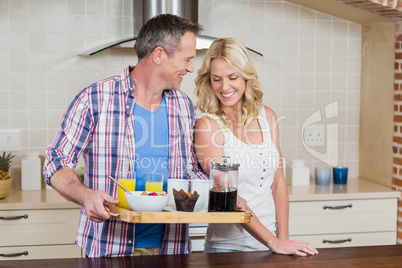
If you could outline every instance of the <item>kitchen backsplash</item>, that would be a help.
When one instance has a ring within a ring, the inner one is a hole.
[[[199,22],[205,27],[203,34],[218,37],[236,37],[249,47],[264,54],[264,57],[252,56],[257,69],[264,95],[264,103],[274,109],[279,120],[282,154],[288,160],[299,158],[304,159],[310,168],[335,163],[349,166],[350,177],[358,177],[361,38],[361,25],[325,14],[284,1],[270,0],[201,0],[199,4]],[[22,141],[22,151],[39,151],[43,158],[47,146],[57,132],[62,113],[78,91],[97,80],[121,73],[125,65],[136,65],[137,59],[134,51],[130,49],[110,49],[90,57],[77,56],[80,52],[98,45],[132,35],[132,0],[0,0],[0,128],[21,128]],[[316,112],[322,116],[317,123],[331,127],[329,133],[337,140],[331,140],[336,146],[305,148],[302,141],[303,126]],[[196,72],[185,77],[181,88],[196,102],[193,92]],[[194,62],[195,71],[200,67],[205,51],[199,51]],[[21,154],[13,163],[14,173],[18,176]]]

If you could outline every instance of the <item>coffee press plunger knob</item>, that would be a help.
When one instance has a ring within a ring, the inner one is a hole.
[[[223,164],[226,165],[228,164],[228,160],[230,157],[231,156],[226,156],[225,155],[221,156],[223,159]]]
[[[225,156],[221,156],[223,159],[222,168],[223,166],[222,172],[223,170],[222,179],[223,181],[222,186],[224,190],[224,192],[227,192],[229,188],[230,182],[229,184],[228,164],[229,166],[228,159],[231,157],[223,155]]]

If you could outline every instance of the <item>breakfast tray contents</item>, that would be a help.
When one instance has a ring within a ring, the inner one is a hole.
[[[192,212],[194,211],[194,208],[197,201],[199,197],[199,195],[196,190],[193,194],[184,192],[181,188],[180,192],[173,188],[173,192],[177,211]]]
[[[126,222],[139,223],[249,223],[251,219],[251,213],[242,211],[228,212],[192,212],[172,211],[150,212],[141,212],[133,211],[129,209],[120,208],[116,206],[107,204],[112,216],[118,219]]]

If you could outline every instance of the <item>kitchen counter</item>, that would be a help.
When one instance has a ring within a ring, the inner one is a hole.
[[[10,192],[4,199],[0,199],[0,210],[19,210],[42,209],[69,209],[80,208],[80,206],[63,198],[61,195],[54,190],[28,190],[24,191],[13,189],[12,188]]]
[[[74,243],[76,235],[80,212],[80,206],[65,199],[54,190],[22,190],[11,189],[10,193],[5,198],[0,200],[0,268],[3,264],[3,260],[16,260],[62,258],[77,258],[82,257],[82,251],[80,247]]]
[[[289,198],[289,202],[308,201],[333,200],[342,200],[349,199],[347,200],[370,199],[393,198],[401,198],[401,192],[393,190],[390,188],[359,178],[348,178],[347,184],[340,184],[320,185],[316,185],[314,181],[310,182],[310,185],[304,186],[288,186]]]
[[[353,243],[346,243],[351,246],[374,245],[384,245],[395,244],[396,230],[397,199],[401,197],[401,193],[380,185],[361,179],[348,179],[348,185],[336,185],[320,186],[313,183],[307,186],[288,186],[290,205],[290,232],[292,239],[308,241],[321,248],[328,245],[320,245],[323,240],[321,236],[325,234],[325,239],[340,239],[348,232],[348,237],[354,234]],[[41,213],[40,220],[47,213],[53,214],[60,213],[64,214],[68,212],[78,218],[80,206],[65,199],[54,190],[24,191],[12,189],[6,198],[0,200],[0,210],[6,216],[29,214],[33,220],[35,213]],[[194,251],[202,251],[206,226],[197,225],[190,229]],[[68,242],[72,244],[75,236],[77,219],[67,216],[70,222],[65,224],[71,227],[71,238]],[[346,211],[340,210],[330,211],[322,210],[323,205],[334,206],[348,204]],[[368,224],[364,224],[365,230],[361,229],[362,214],[371,219]],[[372,225],[376,226],[375,230],[366,230]],[[351,231],[345,227],[345,222],[351,222],[346,224],[347,228],[356,227]],[[374,203],[380,207],[374,209]],[[329,230],[322,230],[321,226],[325,227]],[[382,206],[380,202],[388,202]],[[353,209],[348,207],[353,203]],[[357,202],[364,202],[369,204],[362,204]],[[49,244],[49,240],[42,243]],[[314,230],[308,233],[309,228]],[[32,232],[37,233],[34,228]],[[297,230],[302,229],[303,233]],[[369,207],[366,212],[365,207]],[[390,222],[393,226],[388,226]],[[385,237],[390,237],[385,241]],[[345,246],[336,244],[335,246]],[[314,213],[316,208],[318,212]],[[199,231],[203,228],[203,232]],[[374,213],[374,216],[369,213]],[[342,202],[342,204],[335,203]]]
[[[61,267],[65,268],[70,267],[296,267],[300,268],[307,267],[379,267],[399,267],[402,262],[402,245],[395,245],[391,246],[354,247],[344,248],[320,249],[318,255],[305,257],[299,257],[259,251],[259,252],[214,253],[207,254],[197,253],[186,255],[172,255],[111,258],[86,258],[64,259],[39,260],[19,261],[4,261],[0,262],[0,267]]]
[[[289,196],[289,202],[306,201],[358,199],[397,198],[401,198],[401,192],[395,191],[387,187],[365,180],[358,178],[353,178],[348,180],[348,183],[344,185],[336,185],[332,184],[324,186],[316,185],[313,180],[308,186],[288,186]],[[24,191],[12,189],[5,199],[0,199],[0,210],[35,209],[55,209],[80,208],[80,206],[76,204],[66,200],[62,197],[54,190]]]
[[[401,192],[395,191],[390,188],[365,180],[357,178],[350,178],[347,184],[332,184],[324,186],[312,184],[305,186],[288,186],[289,192],[289,230],[290,238],[309,242],[318,248],[367,246],[382,245],[395,245],[397,237],[397,224],[398,200],[401,196]]]

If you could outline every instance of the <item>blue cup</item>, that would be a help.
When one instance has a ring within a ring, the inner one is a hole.
[[[346,184],[347,182],[348,172],[348,168],[346,167],[334,167],[333,170],[333,180],[334,184]]]
[[[317,185],[329,185],[330,183],[331,173],[331,169],[328,167],[318,167],[316,168],[315,169],[315,180]]]

